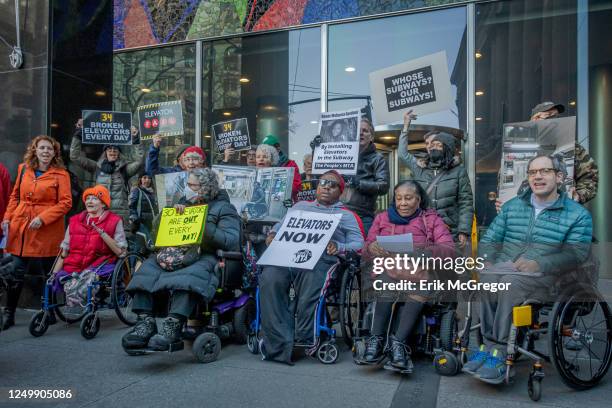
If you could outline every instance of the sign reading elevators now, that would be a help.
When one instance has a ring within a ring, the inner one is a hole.
[[[453,104],[445,50],[437,53],[429,55],[369,73],[370,87],[374,108],[376,124],[386,124],[403,121],[403,113],[412,109],[417,116],[449,109]]]
[[[82,110],[82,116],[83,122],[82,143],[87,144],[132,145],[132,137],[131,133],[132,119],[131,113],[127,112],[99,111],[95,110]]]

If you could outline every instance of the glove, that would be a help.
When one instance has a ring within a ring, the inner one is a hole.
[[[312,150],[314,150],[316,146],[320,145],[322,143],[322,139],[320,135],[318,135],[313,138],[314,139],[310,142],[310,146]]]

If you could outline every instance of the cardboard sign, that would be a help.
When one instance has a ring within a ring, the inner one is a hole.
[[[250,149],[250,139],[248,129],[247,118],[241,118],[235,120],[217,123],[212,126],[212,129],[217,147],[219,152],[222,153],[228,148],[233,148],[238,151]]]
[[[160,247],[178,246],[201,243],[207,212],[207,205],[201,205],[186,208],[183,214],[178,214],[174,208],[163,208],[161,218],[155,243],[155,246]]]
[[[322,140],[322,143],[315,147],[313,157],[312,174],[322,174],[329,170],[337,170],[340,174],[353,175],[357,174],[357,164],[359,156],[359,132],[361,117],[361,110],[357,108],[351,110],[339,112],[327,112],[321,113],[320,128],[319,132]]]
[[[141,140],[146,140],[151,139],[156,135],[163,137],[182,135],[184,132],[183,126],[182,103],[179,99],[176,101],[163,102],[139,106],[137,110],[139,121],[140,136]]]
[[[446,54],[444,50],[437,53],[426,56],[389,67],[370,73],[370,88],[375,112],[376,124],[385,124],[403,121],[403,114],[411,108],[415,114],[420,115],[449,109],[453,104]]]
[[[132,137],[131,133],[132,119],[131,113],[127,112],[102,111],[92,110],[82,110],[82,117],[83,121],[82,140],[82,144],[99,144],[122,145],[132,145]]]
[[[341,214],[325,214],[299,210],[290,210],[284,218],[282,225],[269,246],[257,262],[262,265],[271,265],[312,270],[326,249],[326,247],[338,226],[342,216]]]

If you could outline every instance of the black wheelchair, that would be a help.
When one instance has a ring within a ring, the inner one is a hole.
[[[511,371],[516,363],[522,356],[533,361],[528,380],[528,395],[534,401],[540,400],[542,393],[542,381],[545,375],[543,368],[544,362],[552,363],[564,384],[576,390],[585,390],[596,386],[609,370],[612,359],[612,315],[610,307],[596,287],[597,278],[582,279],[577,277],[589,276],[586,269],[594,267],[589,264],[568,279],[559,282],[551,288],[550,296],[545,299],[529,299],[513,309],[513,318],[507,347],[505,384],[512,381]],[[480,324],[472,325],[472,301],[476,295],[471,293],[466,316],[465,325],[455,339],[453,348],[437,355],[434,362],[437,371],[443,375],[453,375],[460,371],[461,367],[467,360],[471,332],[479,330]],[[547,340],[548,355],[536,348],[536,341],[545,336]],[[552,303],[549,299],[557,299]]]

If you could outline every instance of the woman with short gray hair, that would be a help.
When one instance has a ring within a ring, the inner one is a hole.
[[[257,148],[256,155],[256,167],[274,167],[278,166],[279,160],[279,156],[278,152],[274,146],[264,144],[260,144]]]

